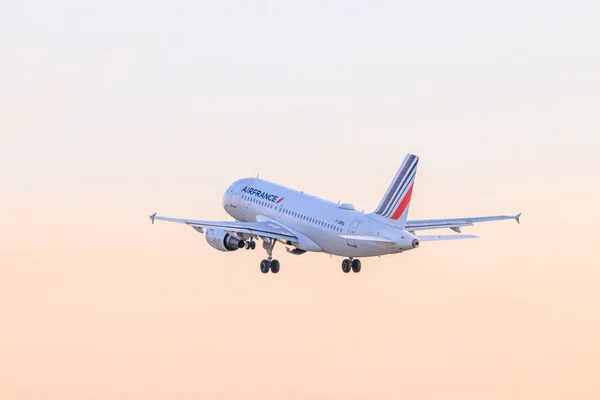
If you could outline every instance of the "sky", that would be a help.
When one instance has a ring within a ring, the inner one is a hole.
[[[24,1],[3,3],[0,26],[0,398],[13,399],[305,399],[482,399],[597,399],[600,395],[600,261],[596,251],[600,195],[600,90],[599,3],[591,1],[418,2],[382,1],[110,1]],[[520,225],[508,220],[463,229],[481,239],[425,244],[402,255],[363,259],[361,274],[342,274],[340,258],[319,254],[292,255],[276,247],[281,273],[264,275],[258,270],[263,251],[222,253],[212,249],[201,235],[186,227],[147,220],[153,212],[176,217],[228,220],[220,199],[232,180],[255,175],[334,201],[351,202],[366,213],[374,210],[407,152],[421,156],[409,216],[415,219],[523,213]]]

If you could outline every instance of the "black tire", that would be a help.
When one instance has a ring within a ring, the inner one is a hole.
[[[350,259],[344,259],[342,262],[342,269],[344,273],[349,273],[351,269]]]
[[[280,269],[280,264],[278,260],[272,260],[270,266],[272,274],[273,273],[278,273]]]
[[[247,241],[246,243],[245,241],[244,248],[247,250],[251,249],[251,242]]]
[[[260,266],[260,268],[261,272],[265,274],[269,272],[270,264],[268,260],[262,260]]]
[[[361,268],[361,263],[359,259],[354,259],[352,262],[352,268],[353,272],[357,273],[360,272]]]
[[[252,241],[251,244],[251,249],[254,250],[256,249],[256,242]]]

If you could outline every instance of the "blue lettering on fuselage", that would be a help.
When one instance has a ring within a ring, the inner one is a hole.
[[[273,195],[269,193],[261,191],[257,189],[251,187],[245,186],[241,191],[250,195],[260,198],[264,199],[271,202],[277,202],[279,196]]]

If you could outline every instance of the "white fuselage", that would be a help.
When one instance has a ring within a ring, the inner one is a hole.
[[[227,213],[237,220],[245,222],[256,221],[273,221],[279,223],[299,237],[297,248],[307,251],[323,252],[346,257],[366,257],[397,253],[412,249],[412,242],[416,237],[409,232],[387,223],[376,215],[368,214],[292,189],[257,178],[244,178],[233,183],[226,192],[223,198],[223,204]],[[386,239],[386,242],[357,240],[360,235],[379,236]],[[358,238],[345,238],[340,235],[352,235]]]

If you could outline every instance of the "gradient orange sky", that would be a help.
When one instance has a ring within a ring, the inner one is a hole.
[[[509,1],[492,5],[474,1],[401,3],[397,2],[177,2],[105,1],[96,5],[62,0],[11,2],[0,16],[0,221],[0,398],[5,399],[492,399],[600,399],[600,265],[598,253],[600,150],[600,52],[597,2],[552,3],[537,1]],[[403,255],[364,259],[361,274],[342,274],[339,258],[316,254],[292,256],[279,246],[274,250],[283,267],[278,276],[259,272],[263,251],[220,253],[209,247],[203,236],[186,227],[148,221],[150,213],[202,219],[229,219],[221,206],[221,196],[233,179],[255,175],[335,201],[349,201],[368,212],[375,208],[407,151],[421,156],[410,212],[411,219],[523,213],[521,226],[510,220],[463,229],[481,239],[424,245]]]

